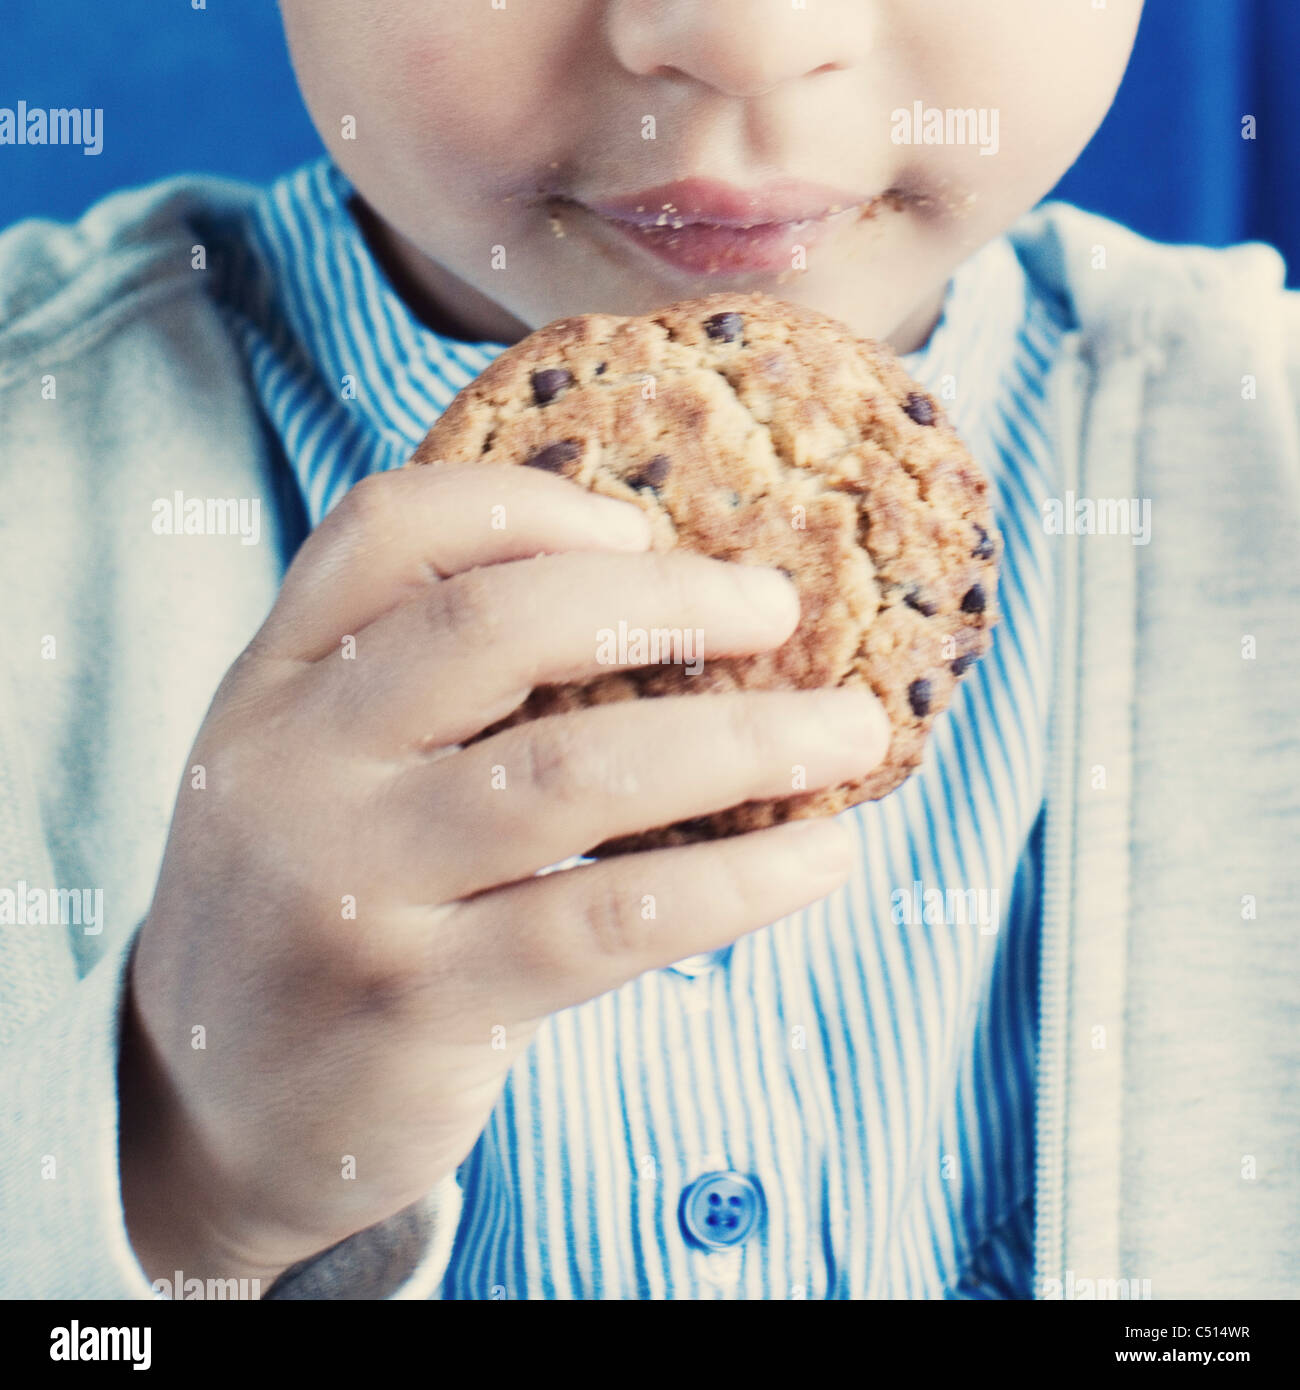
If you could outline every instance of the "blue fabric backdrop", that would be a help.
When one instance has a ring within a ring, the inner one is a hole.
[[[28,0],[9,6],[0,26],[0,106],[101,107],[105,110],[105,152],[91,159],[72,149],[0,146],[0,226],[32,213],[70,217],[107,191],[182,170],[206,170],[263,180],[319,152],[320,146],[297,97],[273,0],[210,0],[201,12],[180,0]],[[1256,237],[1285,251],[1295,284],[1300,273],[1300,0],[1149,0],[1132,65],[1115,106],[1088,150],[1060,184],[1059,194],[1161,239],[1223,244]],[[1255,141],[1242,139],[1242,118],[1250,114],[1259,123]]]

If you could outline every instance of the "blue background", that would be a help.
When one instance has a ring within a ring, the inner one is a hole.
[[[180,171],[203,170],[264,181],[320,152],[321,147],[297,94],[273,0],[208,0],[208,10],[195,12],[186,0],[30,0],[0,21],[0,105],[103,107],[106,147],[96,159],[69,148],[0,147],[0,227],[26,214],[74,216],[106,192]],[[1220,245],[1249,238],[1270,241],[1286,253],[1294,284],[1300,277],[1300,0],[1149,0],[1134,57],[1118,100],[1093,142],[1059,187],[1058,194],[1160,239]],[[1258,139],[1241,139],[1241,120],[1248,113],[1258,118]]]

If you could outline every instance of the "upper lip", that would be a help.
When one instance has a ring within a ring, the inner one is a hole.
[[[819,219],[870,202],[868,196],[792,179],[775,179],[753,189],[744,189],[725,182],[698,177],[692,177],[617,197],[581,201],[591,210],[610,219],[640,226],[677,226],[694,224],[741,228],[761,225],[794,223]]]

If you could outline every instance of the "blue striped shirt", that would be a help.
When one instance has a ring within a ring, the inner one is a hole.
[[[1054,494],[1045,382],[1063,327],[1033,292],[1007,240],[996,240],[969,258],[950,283],[941,324],[905,367],[940,399],[988,477],[1005,551],[995,643],[935,726],[920,771],[887,799],[846,812],[859,842],[859,869],[840,892],[711,956],[680,963],[549,1019],[516,1065],[479,1141],[458,1172],[466,1199],[443,1298],[1029,1298],[1032,1278],[1034,1074],[1037,994],[1037,825],[1043,797],[1052,578],[1038,503]],[[450,399],[502,350],[502,344],[457,342],[422,326],[387,280],[348,209],[351,186],[325,158],[273,183],[226,245],[213,288],[240,340],[258,394],[315,524],[365,473],[402,466]],[[681,1195],[703,1176],[741,1173],[760,1195],[754,1228],[742,1243],[708,1251],[687,1237]]]

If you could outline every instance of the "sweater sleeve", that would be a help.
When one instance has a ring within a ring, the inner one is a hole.
[[[105,957],[37,1023],[19,1032],[6,1046],[0,1066],[0,1122],[5,1138],[0,1160],[0,1224],[7,1234],[0,1266],[0,1296],[7,1298],[151,1298],[153,1288],[134,1256],[124,1225],[117,1164],[116,1041],[118,1006],[129,948],[125,946]],[[5,934],[31,931],[60,932],[59,928],[10,926]]]
[[[128,923],[55,924],[27,909],[29,893],[39,897],[61,879],[44,835],[38,786],[7,714],[12,707],[8,683],[0,672],[0,1233],[0,1299],[82,1298],[151,1299],[157,1296],[129,1241],[120,1191],[118,1057],[133,932]],[[423,1299],[435,1294],[448,1261],[460,1213],[462,1192],[451,1174],[426,1199],[286,1272],[265,1295],[272,1298]]]
[[[148,909],[182,761],[222,675],[264,618],[301,531],[301,518],[274,500],[282,494],[243,360],[219,308],[191,266],[195,219],[238,219],[255,193],[251,186],[186,176],[104,199],[73,225],[33,219],[0,231],[0,620],[7,660],[0,664],[0,1298],[150,1298],[155,1295],[128,1239],[120,1194],[117,1073],[126,970],[135,925]],[[263,1293],[270,1297],[425,1298],[437,1288],[454,1238],[462,1196],[452,1176],[413,1207],[294,1268]],[[193,497],[247,496],[268,503],[263,545],[152,547],[148,503],[175,488]],[[87,884],[103,899],[101,921],[58,925],[18,909]],[[47,372],[57,396],[32,389]]]
[[[119,1183],[117,1057],[130,941],[105,956],[42,1020],[11,1039],[0,1062],[0,1131],[6,1136],[0,1156],[0,1227],[6,1234],[0,1262],[0,1298],[80,1298],[149,1299],[159,1296],[136,1258],[126,1230]],[[461,1206],[461,1192],[452,1174],[420,1203],[289,1270],[263,1296],[296,1299],[424,1299],[435,1294],[449,1258]],[[60,931],[60,927],[25,928],[10,926],[3,931]]]

